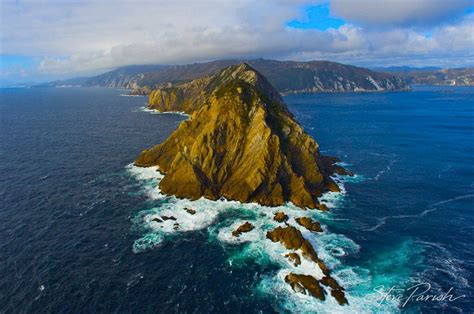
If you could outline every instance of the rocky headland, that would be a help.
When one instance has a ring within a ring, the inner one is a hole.
[[[400,69],[385,69],[385,71],[388,70],[390,74],[395,74],[408,83],[414,85],[427,85],[450,86],[474,86],[474,67],[459,68],[431,69],[427,68],[423,69],[412,68],[404,69],[403,67]],[[384,71],[384,69],[379,70]]]
[[[321,156],[318,144],[299,126],[278,92],[262,75],[245,62],[194,80],[153,90],[150,94],[149,107],[162,112],[173,111],[185,112],[190,115],[165,142],[141,152],[134,164],[140,167],[157,166],[163,177],[159,183],[160,192],[169,195],[194,200],[202,197],[213,200],[224,199],[270,206],[285,205],[290,202],[302,209],[328,209],[317,200],[325,191],[339,192],[339,187],[330,176],[335,175],[352,175],[337,164],[337,158]],[[284,211],[271,213],[276,226],[266,232],[267,241],[279,243],[287,250],[285,257],[294,269],[283,278],[293,291],[324,300],[328,292],[341,305],[348,303],[343,289],[331,275],[330,270],[319,257],[311,242],[303,236],[306,232],[315,236],[323,230],[318,222],[305,216],[290,219]],[[233,238],[238,239],[245,234],[255,232],[256,226],[247,221],[231,232]],[[304,273],[300,266],[304,261],[319,269],[317,273]],[[156,222],[163,222],[173,218],[161,216]],[[191,216],[197,211],[184,208]],[[175,222],[177,230],[180,223]]]
[[[201,78],[176,86],[154,90],[150,95],[150,108],[164,112],[169,111],[180,111],[191,115],[189,120],[183,122],[173,134],[164,142],[142,152],[135,162],[138,167],[158,166],[164,177],[160,184],[160,188],[163,193],[191,199],[206,198],[216,200],[222,198],[244,202],[255,202],[263,205],[276,206],[291,202],[302,208],[315,208],[319,206],[318,198],[324,191],[340,191],[331,177],[336,160],[320,156],[318,144],[301,128],[287,108],[280,95],[268,82],[265,78],[247,64],[227,68],[213,75]]]

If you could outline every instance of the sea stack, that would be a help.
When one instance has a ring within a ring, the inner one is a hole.
[[[154,90],[150,95],[150,108],[162,111],[181,111],[190,114],[190,118],[182,123],[166,141],[142,152],[134,163],[142,167],[157,166],[164,176],[159,185],[163,193],[183,198],[196,199],[203,197],[214,200],[222,198],[244,202],[255,202],[263,205],[276,206],[290,202],[302,208],[318,208],[318,198],[325,190],[338,191],[338,187],[330,177],[332,170],[327,158],[320,156],[318,144],[308,135],[296,121],[279,94],[262,75],[246,63],[229,67],[214,74],[176,85]]]

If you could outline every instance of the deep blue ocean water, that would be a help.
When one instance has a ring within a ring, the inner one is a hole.
[[[164,140],[185,117],[175,114],[151,114],[142,110],[147,98],[120,96],[127,92],[111,89],[0,89],[0,275],[0,312],[247,312],[334,311],[342,308],[326,306],[315,300],[292,300],[274,279],[280,267],[266,254],[264,243],[231,245],[222,240],[222,232],[233,220],[243,218],[257,221],[260,217],[247,209],[226,211],[225,204],[204,203],[210,221],[191,222],[193,231],[164,235],[145,224],[143,219],[148,213],[173,205],[172,201],[150,197],[152,183],[136,174],[129,166],[141,150]],[[290,95],[285,98],[290,108],[307,132],[317,140],[323,153],[340,157],[357,176],[345,183],[346,194],[333,202],[335,206],[329,214],[316,214],[327,230],[315,241],[318,251],[334,270],[337,277],[345,286],[353,310],[375,311],[433,311],[473,312],[474,232],[474,88],[438,87],[417,87],[411,92]],[[418,283],[431,284],[431,295],[450,291],[454,297],[466,296],[451,302],[409,300],[405,306],[393,307],[391,302],[374,300],[374,289],[409,288]],[[219,215],[212,216],[213,206],[219,207]]]

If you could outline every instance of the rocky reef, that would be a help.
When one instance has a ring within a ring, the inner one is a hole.
[[[320,156],[318,144],[301,128],[287,108],[280,95],[263,76],[247,64],[243,64],[229,67],[215,74],[178,85],[155,90],[150,94],[150,108],[162,111],[181,111],[191,115],[190,119],[183,122],[175,132],[164,142],[150,149],[144,150],[134,163],[139,167],[158,166],[164,177],[160,184],[160,188],[163,193],[183,198],[196,199],[203,197],[214,200],[223,198],[245,202],[255,202],[263,205],[276,206],[290,202],[302,208],[318,208],[318,198],[324,191],[340,191],[330,176],[332,162]]]
[[[280,226],[271,231],[267,232],[267,238],[273,242],[278,242],[291,252],[285,255],[296,267],[301,264],[301,259],[296,251],[301,252],[302,257],[313,263],[318,265],[323,275],[319,280],[314,275],[290,273],[285,277],[285,281],[290,285],[295,292],[310,295],[324,301],[325,299],[325,290],[321,288],[321,284],[330,288],[330,293],[337,301],[341,305],[349,303],[345,297],[344,288],[339,285],[335,279],[331,277],[330,270],[318,256],[310,241],[304,238],[300,230],[288,224],[285,228]],[[312,220],[306,217],[304,218],[310,221]]]
[[[319,223],[320,222],[314,221],[310,218],[306,217],[300,217],[295,219],[298,224],[304,227],[308,230],[314,232],[321,232],[323,231]]]

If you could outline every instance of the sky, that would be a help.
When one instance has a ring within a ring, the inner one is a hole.
[[[0,84],[18,84],[98,74],[124,65],[139,64],[178,64],[235,58],[272,58],[282,60],[327,60],[369,67],[392,66],[416,66],[462,67],[474,65],[474,0],[257,0],[177,0],[173,1],[121,0],[0,0]]]

